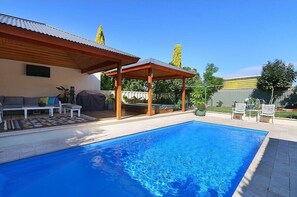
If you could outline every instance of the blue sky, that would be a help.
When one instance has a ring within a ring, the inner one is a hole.
[[[94,41],[99,24],[103,26],[107,45],[133,54],[143,59],[152,57],[168,63],[172,60],[173,47],[177,42],[182,45],[182,65],[197,68],[200,73],[203,72],[207,63],[214,63],[219,69],[218,76],[226,77],[251,75],[260,74],[262,66],[269,60],[281,59],[288,63],[293,63],[297,71],[297,0],[291,0],[178,0],[110,0],[106,1],[94,0],[85,1],[81,0],[53,0],[49,1],[31,0],[22,1],[12,0],[1,0],[0,12],[6,14],[46,23],[50,25]]]

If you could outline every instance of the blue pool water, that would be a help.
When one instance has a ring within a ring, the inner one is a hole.
[[[139,134],[52,153],[21,160],[0,165],[0,196],[11,197],[61,197],[101,197],[113,196],[117,197],[142,196],[231,196],[244,174],[267,133],[265,132],[193,121],[185,123],[158,129]]]

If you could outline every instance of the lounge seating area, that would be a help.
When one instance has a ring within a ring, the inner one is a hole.
[[[263,104],[261,105],[261,109],[248,109],[246,104],[244,103],[236,103],[234,108],[232,110],[231,115],[231,119],[235,118],[239,115],[241,117],[236,119],[244,119],[246,115],[246,111],[250,112],[249,113],[249,120],[251,117],[251,111],[256,112],[256,122],[260,122],[261,120],[264,122],[269,122],[271,117],[272,121],[272,123],[274,123],[275,111],[275,105],[273,104]]]
[[[0,96],[0,131],[12,131],[17,130],[38,128],[63,125],[79,123],[83,123],[96,120],[94,118],[84,115],[80,113],[82,106],[69,103],[61,103],[58,98],[54,96],[48,97],[33,97],[11,96]],[[42,112],[48,110],[48,116],[41,113]],[[34,111],[33,114],[28,116],[28,111]],[[24,111],[23,112],[23,116],[19,113],[13,111]],[[54,115],[54,111],[55,109],[58,113]],[[8,111],[12,111],[14,112],[9,114]],[[69,111],[69,116],[65,113]],[[77,112],[77,115],[74,115],[74,112]],[[61,112],[64,111],[64,114]],[[13,114],[11,118],[11,114]]]
[[[55,108],[56,109],[61,113],[62,112],[62,108],[61,101],[60,101],[55,97],[31,97],[11,96],[0,96],[0,102],[2,105],[2,117],[5,111],[23,111],[24,113],[24,118],[27,119],[28,113],[28,111],[33,110],[49,110],[49,116],[53,116],[53,112]]]

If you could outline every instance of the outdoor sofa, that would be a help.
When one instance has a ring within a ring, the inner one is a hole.
[[[2,108],[3,112],[6,111],[20,111],[18,110],[24,111],[24,116],[26,120],[27,116],[27,112],[30,110],[49,110],[49,115],[53,117],[53,110],[57,108],[60,114],[62,112],[62,108],[61,101],[60,101],[55,97],[31,97],[11,96],[0,96],[0,103],[2,104]],[[39,104],[41,103],[45,103],[43,105]]]

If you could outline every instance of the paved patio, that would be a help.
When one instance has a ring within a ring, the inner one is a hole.
[[[297,121],[276,119],[275,124],[263,123],[257,123],[254,118],[243,120],[231,120],[230,115],[213,113],[207,113],[207,117],[199,117],[195,116],[190,112],[175,112],[177,113],[162,114],[151,117],[134,117],[119,121],[115,120],[107,120],[73,126],[64,126],[52,128],[33,130],[5,133],[0,133],[0,163],[2,163],[67,148],[95,142],[135,133],[169,125],[194,120],[213,123],[236,126],[247,128],[269,131],[269,132],[258,152],[233,196],[253,196],[257,197],[270,196],[297,196]]]

